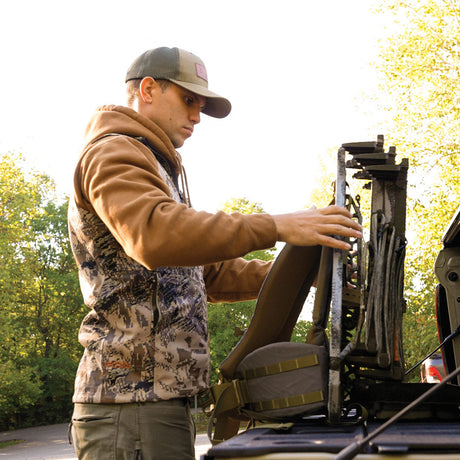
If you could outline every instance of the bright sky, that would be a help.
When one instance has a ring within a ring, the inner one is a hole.
[[[219,121],[204,115],[193,136],[180,150],[187,172],[194,208],[213,212],[231,197],[246,197],[261,204],[267,212],[277,213],[297,210],[307,205],[319,157],[344,142],[374,140],[377,135],[378,114],[370,116],[359,96],[375,87],[375,75],[369,63],[377,57],[377,41],[383,34],[381,19],[370,11],[373,2],[366,0],[243,0],[152,1],[82,0],[71,2],[59,0],[16,0],[0,6],[0,47],[1,65],[0,154],[12,150],[25,153],[37,169],[54,177],[61,192],[71,193],[73,168],[82,145],[84,129],[95,108],[104,104],[124,104],[124,79],[127,68],[136,57],[147,49],[163,46],[177,46],[198,54],[206,64],[210,89],[231,100],[234,109],[228,118]]]

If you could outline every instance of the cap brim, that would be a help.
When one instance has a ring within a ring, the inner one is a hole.
[[[202,112],[210,116],[217,118],[224,118],[230,113],[231,109],[231,105],[230,101],[214,93],[203,86],[187,82],[176,80],[170,79],[170,81],[194,93],[204,97],[207,99],[206,105]]]

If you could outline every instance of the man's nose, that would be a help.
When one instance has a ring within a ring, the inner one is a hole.
[[[190,112],[190,120],[195,124],[196,124],[200,123],[201,117],[201,112],[200,108],[196,108],[194,107]]]

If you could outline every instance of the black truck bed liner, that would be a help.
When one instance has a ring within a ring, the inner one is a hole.
[[[320,423],[316,420],[297,423],[288,428],[283,429],[267,428],[262,427],[249,430],[237,436],[211,448],[202,460],[211,460],[223,458],[248,458],[278,453],[280,460],[285,453],[326,453],[337,453],[352,443],[357,439],[365,437],[379,426],[379,422],[374,422],[364,425],[331,426],[325,423]],[[406,454],[419,452],[425,454],[440,454],[457,453],[460,460],[460,422],[415,422],[410,421],[397,423],[371,441],[364,452],[378,454]],[[442,457],[433,455],[433,459]]]

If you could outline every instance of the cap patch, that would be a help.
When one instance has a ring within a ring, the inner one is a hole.
[[[208,82],[207,73],[206,69],[204,65],[199,63],[195,63],[196,69],[196,75],[201,78],[207,82]]]

